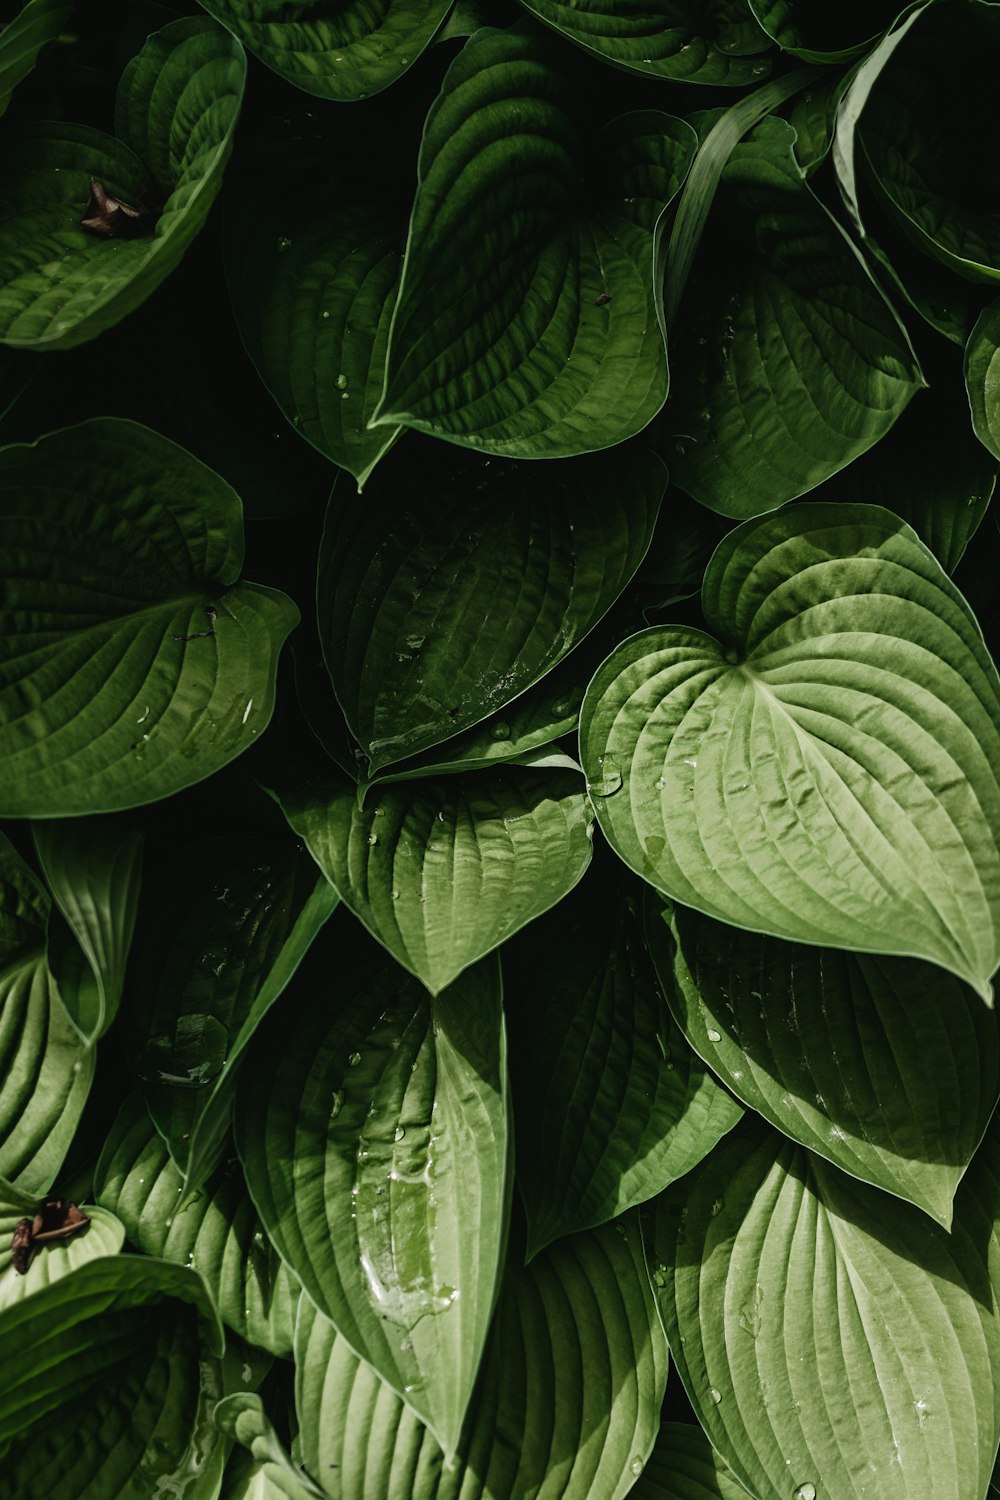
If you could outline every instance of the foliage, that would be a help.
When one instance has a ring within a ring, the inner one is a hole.
[[[1000,1041],[992,986],[1000,960],[1000,531],[993,496],[1000,456],[1000,172],[994,95],[1000,7],[991,0],[836,5],[827,0],[310,0],[25,0],[0,29],[0,1353],[0,1500],[739,1500],[982,1500],[1000,1490]]]

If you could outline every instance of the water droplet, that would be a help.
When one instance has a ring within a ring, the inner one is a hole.
[[[665,778],[661,777],[654,783],[654,789],[658,791],[663,791],[666,787],[667,784]]]
[[[630,1467],[630,1471],[634,1477],[640,1476],[644,1467],[643,1460],[637,1456],[631,1461]]]
[[[350,393],[344,390],[341,394],[341,400],[344,401],[350,399]]]
[[[722,1399],[721,1393],[714,1387],[709,1390],[710,1401],[711,1400],[713,1404],[719,1404]]]
[[[342,372],[338,374],[336,381],[336,385],[339,390],[345,390],[348,386],[348,376]]]
[[[666,1286],[667,1282],[666,1267],[663,1265],[658,1265],[653,1272],[653,1278],[655,1285],[662,1288]]]
[[[331,315],[328,309],[322,312],[322,318],[327,321]]]
[[[241,1379],[244,1384],[249,1385],[252,1383],[253,1374],[251,1366],[248,1363],[244,1363],[241,1368]]]
[[[710,1042],[717,1043],[721,1041],[721,1033],[713,1029],[709,1029],[707,1032],[707,1038]]]
[[[331,1100],[330,1113],[330,1119],[336,1118],[343,1106],[344,1100],[344,1094],[338,1091],[334,1093]]]
[[[510,726],[506,723],[502,721],[498,721],[491,729],[491,738],[495,741],[500,741],[508,739],[511,733]]]
[[[816,1500],[817,1491],[814,1484],[807,1482],[798,1486],[794,1493],[794,1500]]]
[[[348,1062],[351,1067],[357,1066],[361,1061],[361,1053],[356,1051],[351,1053],[348,1059]]]
[[[146,1081],[182,1088],[199,1088],[212,1081],[221,1071],[225,1063],[229,1045],[229,1032],[213,1015],[192,1013],[178,1017],[173,1036],[162,1034],[149,1038],[138,1061],[138,1073]]]
[[[718,1197],[712,1204],[710,1212],[712,1218],[717,1217],[724,1207],[724,1200]]]
[[[367,841],[369,845],[373,846],[378,843],[378,835],[374,832],[369,835]]]
[[[283,252],[292,246],[292,240],[287,236],[282,235],[278,237],[276,244],[278,252]]]
[[[623,782],[621,773],[612,755],[598,757],[600,773],[595,781],[588,781],[588,790],[595,796],[602,798],[609,797],[621,789]]]
[[[405,1135],[405,1129],[401,1126],[397,1126],[394,1132],[394,1140],[398,1142],[403,1140]]]
[[[393,889],[391,895],[392,893],[392,900],[395,901],[399,899],[400,893],[398,889]]]

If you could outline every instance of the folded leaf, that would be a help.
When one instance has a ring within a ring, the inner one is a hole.
[[[7,1262],[0,1274],[0,1317],[13,1305],[43,1289],[93,1259],[115,1255],[121,1250],[125,1237],[125,1228],[111,1212],[91,1204],[79,1206],[90,1223],[69,1238],[38,1244],[26,1272],[19,1273],[10,1262],[8,1248],[10,1237],[3,1222],[4,1241],[0,1253]],[[33,1200],[29,1216],[33,1216],[38,1203]]]

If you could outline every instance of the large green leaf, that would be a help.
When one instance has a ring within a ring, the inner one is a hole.
[[[695,1166],[740,1117],[740,1108],[711,1078],[670,1019],[644,942],[640,883],[625,880],[606,858],[567,899],[503,950],[506,1002],[510,1030],[516,1137],[529,1145],[518,1159],[518,1182],[527,1212],[529,1257],[561,1236],[608,1221],[649,1198]]]
[[[860,3],[816,4],[814,0],[749,0],[750,8],[764,31],[787,53],[805,61],[825,64],[848,61],[871,46],[872,40],[895,20],[903,0],[864,0]]]
[[[689,1042],[738,1097],[792,1138],[857,1177],[916,1204],[949,1228],[955,1190],[987,1127],[1000,1093],[1000,1043],[996,1016],[962,980],[920,960],[878,957],[789,943],[726,926],[680,906],[673,914],[673,943],[659,918],[652,919],[650,936],[670,1005]]]
[[[324,1492],[293,1464],[280,1441],[258,1395],[248,1392],[229,1395],[215,1408],[214,1419],[217,1427],[241,1445],[227,1467],[223,1485],[222,1500],[304,1500],[308,1497],[322,1497]]]
[[[457,1462],[451,1466],[429,1432],[353,1353],[329,1323],[303,1301],[296,1336],[296,1398],[304,1463],[335,1500],[598,1500],[623,1500],[641,1473],[656,1436],[667,1373],[666,1347],[643,1266],[637,1226],[631,1216],[615,1225],[582,1233],[549,1248],[524,1268],[511,1256],[483,1370]]]
[[[5,838],[0,834],[0,1174],[24,1192],[35,1195],[46,1193],[60,1171],[88,1095],[94,1071],[94,1057],[69,1019],[45,958],[45,932],[50,903],[42,887]]]
[[[43,1243],[37,1247],[27,1271],[23,1274],[13,1268],[9,1249],[10,1237],[5,1233],[0,1258],[0,1317],[12,1306],[48,1286],[92,1259],[115,1255],[121,1250],[125,1236],[124,1227],[116,1217],[106,1210],[91,1204],[85,1204],[80,1207],[89,1220],[88,1225],[68,1239]],[[0,1209],[6,1231],[7,1204],[3,1203]],[[37,1205],[34,1201],[24,1217],[33,1217]],[[6,1196],[0,1186],[0,1199]]]
[[[123,1105],[95,1168],[94,1197],[123,1222],[130,1241],[142,1252],[200,1272],[222,1320],[240,1336],[283,1358],[290,1357],[295,1315],[300,1289],[295,1277],[279,1259],[264,1232],[249,1197],[238,1163],[231,1161],[220,1166],[192,1201],[182,1202],[182,1176],[172,1162],[140,1099],[132,1094]]]
[[[589,141],[576,122],[583,108],[550,60],[551,47],[531,33],[483,28],[473,35],[450,68],[426,123],[420,156],[418,186],[387,355],[385,392],[373,422],[414,427],[453,442],[512,457],[562,457],[612,446],[639,432],[661,408],[667,393],[667,369],[656,263],[660,216],[682,183],[694,151],[695,137],[687,123],[649,110],[626,116]]]
[[[269,1234],[317,1306],[334,1322],[349,1342],[423,1418],[449,1453],[456,1448],[480,1363],[500,1278],[509,1200],[509,1160],[505,1052],[499,968],[494,959],[469,972],[433,1001],[344,914],[331,928],[323,952],[262,1030],[239,1084],[235,1133],[250,1188]]]
[[[308,0],[308,4],[288,4],[286,0],[200,0],[202,7],[232,31],[237,38],[266,65],[308,94],[340,101],[362,100],[393,83],[416,59],[433,38],[450,8],[450,0]]]
[[[989,304],[979,317],[970,335],[965,354],[965,381],[976,435],[993,456],[1000,459],[1000,300]]]
[[[324,654],[343,713],[375,771],[439,743],[495,714],[550,671],[598,622],[629,582],[649,547],[667,477],[663,464],[642,447],[559,463],[524,465],[428,444],[430,455],[408,447],[383,464],[364,507],[346,503],[338,485],[330,500],[318,564],[318,622]]]
[[[987,1000],[1000,951],[1000,682],[969,607],[912,529],[882,508],[816,503],[797,506],[735,528],[715,552],[703,585],[704,617],[719,639],[687,627],[657,627],[625,641],[594,676],[581,715],[581,754],[601,826],[622,859],[653,885],[683,903],[749,930],[816,944],[929,959],[967,980]]]
[[[0,32],[0,117],[5,113],[15,88],[34,68],[41,51],[59,36],[64,24],[73,11],[73,0],[26,0],[17,15]]]
[[[279,796],[284,813],[344,902],[404,967],[418,976],[436,995],[464,970],[562,898],[583,877],[592,855],[590,815],[580,778],[570,771],[509,768],[425,781],[372,786],[361,808],[355,790],[346,780],[314,782]]]
[[[952,1235],[907,1205],[886,1206],[884,1195],[850,1179],[749,1117],[719,1146],[704,1168],[657,1200],[652,1248],[658,1296],[674,1358],[693,1405],[714,1446],[757,1500],[794,1494],[799,1499],[878,1500],[981,1500],[988,1483],[1000,1428],[1000,1327],[995,1290],[1000,1269],[1000,1156],[995,1125],[960,1190]]]
[[[755,20],[745,0],[651,0],[521,0],[526,9],[562,35],[602,59],[630,71],[676,82],[740,87],[761,79],[770,72],[770,61],[762,56],[770,42]]]
[[[228,485],[187,452],[145,427],[111,417],[94,419],[40,440],[0,450],[0,750],[4,766],[0,815],[50,817],[119,810],[165,797],[213,773],[252,744],[271,716],[278,651],[299,616],[290,599],[276,591],[238,581],[243,549],[240,502]]]
[[[631,1495],[633,1500],[746,1500],[746,1493],[714,1450],[700,1427],[681,1422],[665,1422],[661,1428],[653,1453]]]
[[[221,1395],[221,1332],[199,1275],[161,1261],[120,1255],[92,1260],[3,1312],[0,1322],[0,1360],[6,1373],[0,1401],[0,1496],[5,1500],[92,1500],[149,1500],[150,1495],[183,1494],[185,1500],[212,1500],[218,1490],[224,1452],[210,1420],[212,1408]]]
[[[172,271],[202,227],[220,187],[241,104],[246,68],[243,49],[207,17],[176,20],[152,37],[122,75],[115,111],[116,140],[89,126],[57,122],[25,125],[7,145],[0,211],[0,340],[21,348],[65,349],[92,339],[140,305]],[[113,195],[137,207],[145,190],[163,211],[150,231],[134,237],[103,237],[81,228],[94,178]]]
[[[672,481],[703,503],[727,516],[746,517],[768,511],[814,487],[867,450],[889,430],[923,380],[905,331],[854,247],[803,178],[794,158],[795,132],[786,122],[770,117],[733,151],[724,170],[677,326],[673,348],[676,365],[686,372],[664,417]]]

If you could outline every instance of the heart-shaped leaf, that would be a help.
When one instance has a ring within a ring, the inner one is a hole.
[[[592,856],[590,816],[580,777],[569,771],[508,768],[426,781],[372,786],[361,808],[354,788],[345,781],[321,781],[278,795],[284,813],[342,899],[395,958],[437,995],[468,967],[562,898],[583,877]]]
[[[509,1199],[506,1075],[499,967],[493,960],[470,971],[433,1001],[344,914],[332,925],[288,999],[264,1026],[238,1086],[237,1143],[255,1203],[278,1249],[314,1301],[389,1385],[417,1411],[449,1452],[455,1451],[485,1345],[501,1269]],[[339,997],[336,1007],[327,1002],[331,984]]]
[[[241,104],[246,68],[243,49],[208,17],[184,17],[154,34],[122,75],[115,110],[116,139],[88,126],[59,122],[25,125],[6,145],[3,197],[0,207],[0,341],[22,348],[66,349],[96,337],[141,304],[173,270],[202,227],[220,187]]]
[[[662,406],[667,392],[667,369],[656,262],[660,217],[682,183],[694,152],[695,135],[685,122],[646,110],[608,126],[605,138],[587,142],[577,122],[584,109],[550,59],[551,47],[532,33],[482,28],[473,35],[450,68],[423,132],[417,193],[387,355],[385,392],[372,422],[418,428],[457,443],[512,457],[569,457],[619,443],[642,430]]]
[[[5,113],[15,88],[34,68],[42,50],[57,38],[73,9],[73,0],[26,0],[17,14],[0,32],[0,117]]]
[[[635,573],[649,545],[667,478],[661,461],[643,447],[545,465],[511,463],[428,444],[432,451],[415,467],[410,447],[387,461],[370,487],[367,506],[347,505],[339,485],[330,500],[318,564],[318,622],[324,654],[344,715],[375,771],[447,739],[498,712],[556,666],[604,615]]]
[[[40,1244],[36,1247],[26,1272],[19,1272],[12,1264],[8,1248],[9,1238],[5,1236],[0,1256],[6,1263],[0,1273],[0,1315],[27,1296],[33,1295],[79,1267],[96,1258],[117,1255],[124,1243],[125,1229],[119,1220],[108,1211],[90,1204],[83,1204],[80,1210],[90,1222],[70,1237]],[[31,1217],[37,1204],[33,1203]]]
[[[116,418],[100,418],[0,452],[0,750],[4,766],[0,811],[4,816],[67,816],[124,809],[167,796],[215,772],[252,744],[271,716],[278,651],[299,616],[290,599],[276,591],[238,582],[243,552],[240,502],[228,485],[187,452],[147,428]]]
[[[654,1281],[674,1360],[699,1418],[715,1448],[757,1500],[794,1494],[797,1500],[857,1500],[876,1494],[880,1500],[980,1500],[990,1479],[1000,1410],[1000,1332],[995,1291],[1000,1265],[1000,1142],[994,1126],[959,1192],[951,1236],[913,1208],[897,1203],[888,1212],[883,1194],[850,1179],[749,1116],[715,1151],[703,1171],[670,1188],[656,1204],[652,1251]]]
[[[747,523],[728,534],[714,555],[702,587],[705,618],[719,640],[687,627],[658,627],[625,641],[594,676],[581,715],[581,754],[601,825],[620,856],[652,885],[685,904],[749,930],[816,944],[927,959],[964,978],[988,1001],[1000,951],[1000,684],[969,606],[910,527],[879,507],[810,503]]]

